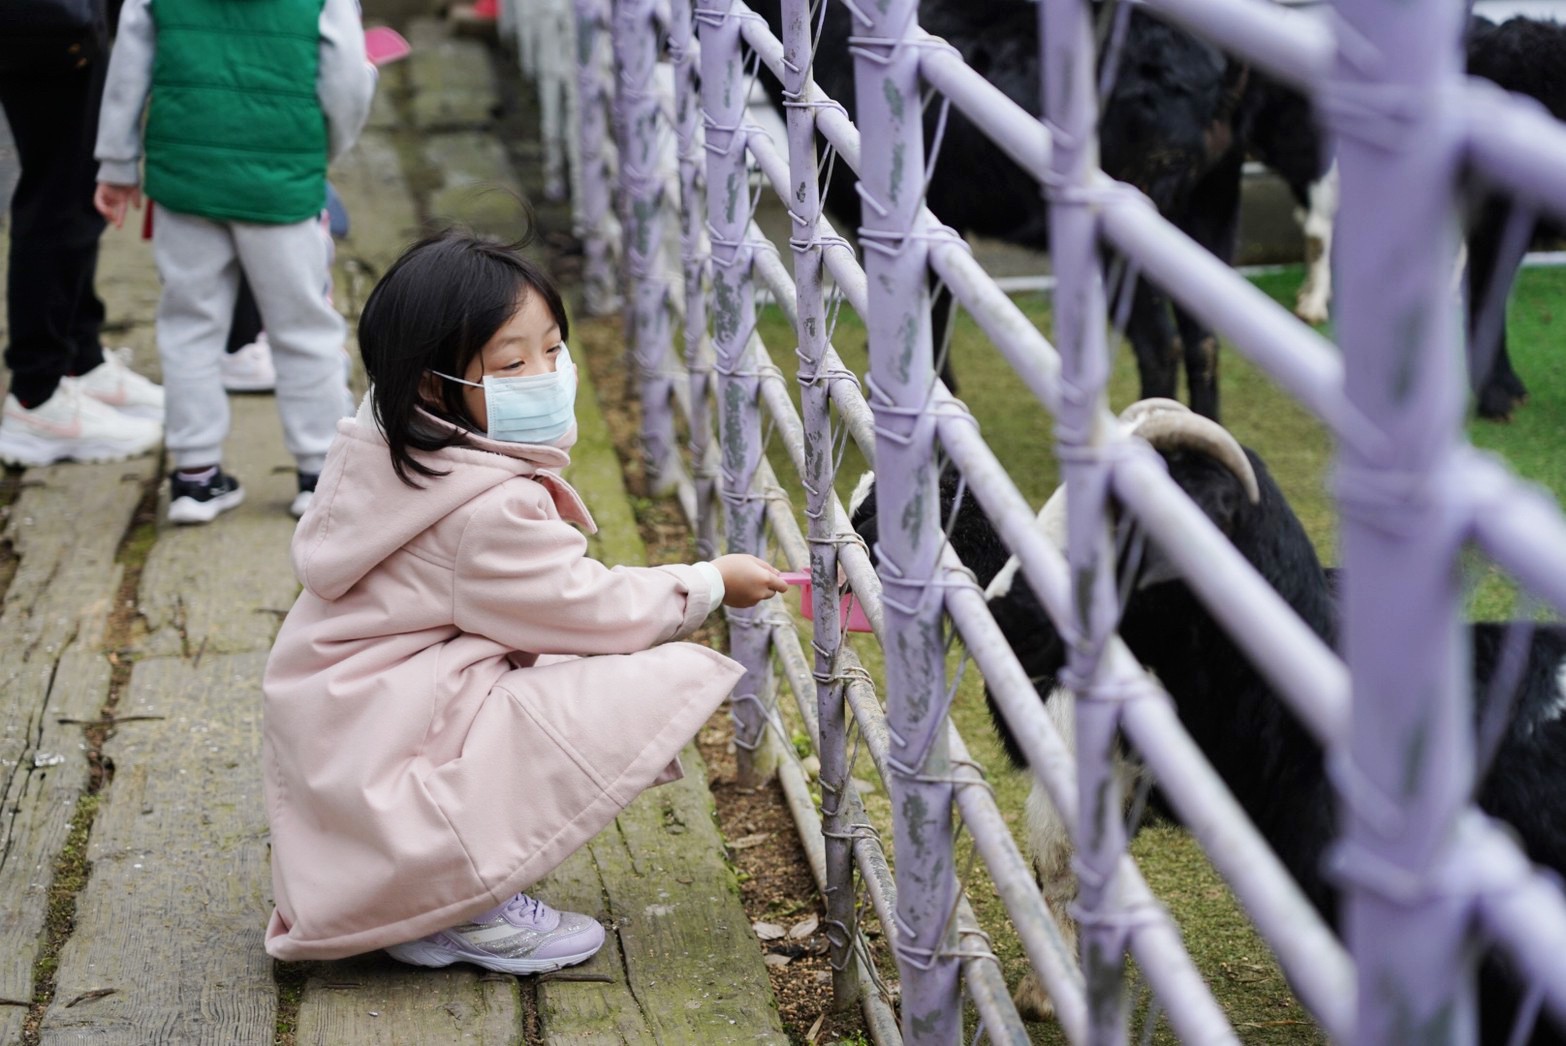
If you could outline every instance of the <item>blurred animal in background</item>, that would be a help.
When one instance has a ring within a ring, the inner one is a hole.
[[[1248,135],[1260,131],[1268,119],[1310,117],[1303,99],[1291,107],[1285,87],[1262,81],[1249,66],[1232,60],[1217,48],[1138,9],[1101,5],[1099,12],[1126,19],[1120,39],[1110,68],[1099,71],[1109,86],[1098,127],[1102,169],[1145,193],[1168,220],[1226,263],[1233,259],[1238,222],[1241,176]],[[948,114],[925,196],[932,214],[961,234],[989,237],[1040,250],[1048,249],[1048,214],[1036,174],[1019,167],[955,107]],[[1041,114],[1038,6],[1024,0],[923,0],[919,7],[920,26],[951,44],[971,67],[1031,115]],[[1175,306],[1161,289],[1145,278],[1110,286],[1111,294],[1133,285],[1125,313],[1125,332],[1137,360],[1142,397],[1175,397],[1182,363],[1192,410],[1215,419],[1219,415],[1217,338],[1200,320]],[[854,115],[855,106],[849,38],[856,31],[847,7],[826,0],[812,72],[817,85]],[[840,231],[858,229],[861,203],[851,175],[837,175],[825,189],[826,205]],[[781,25],[781,0],[755,0],[751,4],[777,35]],[[933,324],[938,342],[947,328],[951,302],[946,293],[936,293]],[[934,102],[925,109],[926,145],[933,144],[942,106]],[[781,85],[765,75],[763,81],[775,105],[782,109]]]
[[[1470,175],[1464,183],[1466,282],[1465,323],[1470,381],[1479,417],[1505,421],[1526,399],[1529,391],[1510,361],[1505,330],[1505,303],[1530,244],[1563,237],[1561,225],[1547,220],[1530,229],[1532,215],[1520,212],[1515,200]],[[1331,289],[1330,260],[1332,223],[1337,205],[1337,176],[1315,120],[1298,118],[1295,107],[1308,104],[1299,94],[1286,90],[1278,97],[1261,101],[1265,115],[1251,126],[1247,140],[1255,156],[1281,174],[1298,201],[1306,238],[1307,277],[1297,299],[1296,314],[1316,325],[1327,320]],[[1465,46],[1468,73],[1539,102],[1556,120],[1566,120],[1566,25],[1517,15],[1499,24],[1474,15]]]

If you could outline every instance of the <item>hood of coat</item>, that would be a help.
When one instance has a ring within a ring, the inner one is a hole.
[[[465,503],[516,477],[529,477],[545,485],[562,519],[593,531],[597,530],[577,493],[556,473],[571,461],[567,451],[553,446],[507,443],[465,431],[471,446],[450,447],[434,453],[415,453],[421,462],[448,473],[444,476],[417,477],[422,487],[409,487],[395,473],[388,449],[366,397],[355,417],[338,422],[338,435],[328,454],[311,506],[297,527],[290,550],[296,575],[305,588],[323,599],[337,599],[392,554]],[[433,426],[450,426],[428,413],[424,419]]]

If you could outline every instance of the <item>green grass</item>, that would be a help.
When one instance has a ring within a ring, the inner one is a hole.
[[[1291,995],[1265,944],[1253,931],[1195,843],[1180,829],[1158,825],[1139,834],[1131,848],[1152,888],[1177,919],[1188,949],[1246,1044],[1314,1044],[1323,1038]],[[1468,426],[1473,442],[1504,457],[1520,475],[1551,488],[1558,500],[1566,500],[1566,477],[1558,455],[1566,425],[1566,380],[1553,313],[1566,298],[1566,271],[1550,269],[1522,273],[1509,317],[1513,361],[1533,395],[1509,425],[1475,421]],[[1326,562],[1337,562],[1335,517],[1327,486],[1333,451],[1324,428],[1230,346],[1222,354],[1220,385],[1225,424],[1265,459]],[[1050,421],[968,317],[959,316],[951,352],[964,397],[988,439],[1026,498],[1039,505],[1057,482]],[[1008,769],[990,724],[977,674],[970,667],[952,708],[958,727],[995,786],[999,805],[1014,828],[1019,821],[1028,782]],[[978,866],[969,886],[981,921],[991,933],[1009,984],[1015,985],[1026,964],[1002,908]],[[1475,555],[1464,564],[1472,585],[1469,611],[1475,617],[1506,616],[1514,604],[1513,586]],[[766,309],[760,320],[761,335],[785,373],[792,373],[794,337],[779,312]],[[845,310],[833,340],[848,366],[863,374],[866,365],[864,328]],[[1135,366],[1123,344],[1117,351],[1110,391],[1111,406],[1117,410],[1137,397]],[[1283,303],[1291,303],[1301,275],[1297,270],[1266,276],[1257,285]],[[889,807],[880,784],[866,799],[867,810],[889,840]],[[850,445],[839,474],[839,489],[845,500],[864,464]],[[1047,303],[1041,296],[1023,296],[1017,302],[1044,331],[1050,330]],[[854,647],[879,680],[881,660],[872,637],[854,637]],[[1036,1043],[1065,1041],[1053,1024],[1031,1026]],[[779,446],[768,449],[780,478],[794,472]],[[1165,1020],[1158,1022],[1153,1041],[1175,1042]],[[870,777],[864,755],[855,776]],[[1145,1003],[1145,989],[1137,995],[1137,1013]],[[966,852],[959,854],[957,868],[967,867]]]

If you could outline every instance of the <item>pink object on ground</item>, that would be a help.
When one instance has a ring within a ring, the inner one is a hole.
[[[367,57],[372,64],[379,67],[406,57],[411,53],[411,44],[393,28],[382,26],[365,29],[364,37]]]
[[[862,605],[850,593],[843,596],[840,612],[841,617],[847,619],[847,631],[868,633],[873,631],[871,624],[864,612]],[[788,585],[801,587],[801,610],[805,620],[813,620],[813,599],[811,574],[807,571],[785,572],[779,575]]]

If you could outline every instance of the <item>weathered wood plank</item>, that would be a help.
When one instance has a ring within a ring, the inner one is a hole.
[[[742,906],[733,873],[724,862],[704,765],[692,745],[681,755],[688,775],[683,780],[644,793],[616,823],[619,833],[603,832],[593,846],[623,950],[631,988],[658,1041],[669,1043],[787,1043],[760,951]]]
[[[189,657],[269,649],[282,615],[292,606],[298,591],[288,552],[295,521],[286,512],[297,488],[292,458],[282,449],[280,426],[273,397],[231,397],[232,431],[225,445],[224,468],[240,479],[246,493],[245,503],[206,526],[174,527],[167,525],[167,483],[159,497],[160,532],[143,572],[139,602],[150,634],[139,655]]]
[[[422,149],[427,167],[439,176],[440,183],[430,191],[428,199],[430,217],[438,222],[457,222],[507,240],[519,239],[529,231],[528,216],[518,201],[522,191],[503,146],[492,133],[483,131],[456,131],[445,133],[432,133],[423,140]]]
[[[80,721],[96,718],[105,702],[110,668],[103,649],[106,620],[122,576],[114,556],[154,466],[150,458],[123,464],[65,466],[28,472],[4,530],[20,560],[0,615],[0,852],[0,1000],[29,1000],[33,989],[33,969],[41,944],[52,872],[88,774]]]
[[[163,657],[137,663],[130,684],[130,706],[159,709],[165,718],[122,722],[104,748],[115,769],[89,843],[90,879],[78,900],[75,932],[61,952],[55,994],[41,1028],[43,1043],[139,1044],[161,1042],[267,1046],[274,1040],[277,991],[261,941],[271,903],[260,776],[260,681],[265,655],[256,653],[205,656],[197,662]]]
[[[384,270],[416,236],[419,228],[414,201],[398,154],[396,135],[390,130],[369,130],[359,141],[332,169],[332,183],[342,198],[350,216],[350,234],[339,246],[339,259],[344,253],[360,258],[378,273]]]
[[[27,1011],[25,1007],[17,1005],[5,1005],[0,1007],[0,1042],[11,1043],[20,1042]]]
[[[420,131],[457,127],[484,127],[492,123],[499,96],[494,72],[486,45],[477,40],[452,38],[444,23],[437,19],[419,18],[410,23],[408,34],[413,50],[404,67],[412,93],[410,115],[414,127]]]
[[[591,961],[570,969],[569,974],[608,977],[608,981],[561,980],[541,979],[537,987],[540,1027],[544,1041],[552,1046],[611,1046],[652,1042],[656,1039],[629,985],[617,932],[609,932],[602,950]],[[592,852],[595,843],[590,843],[530,891],[551,905],[563,909],[593,914],[603,921],[609,921],[604,884]],[[606,834],[617,835],[612,826]]]
[[[402,1046],[419,1043],[472,1043],[481,1046],[519,1046],[524,1041],[520,991],[517,979],[464,966],[437,970],[415,968],[400,964],[379,952],[350,960],[313,964],[302,996],[295,1033],[296,1046]]]

